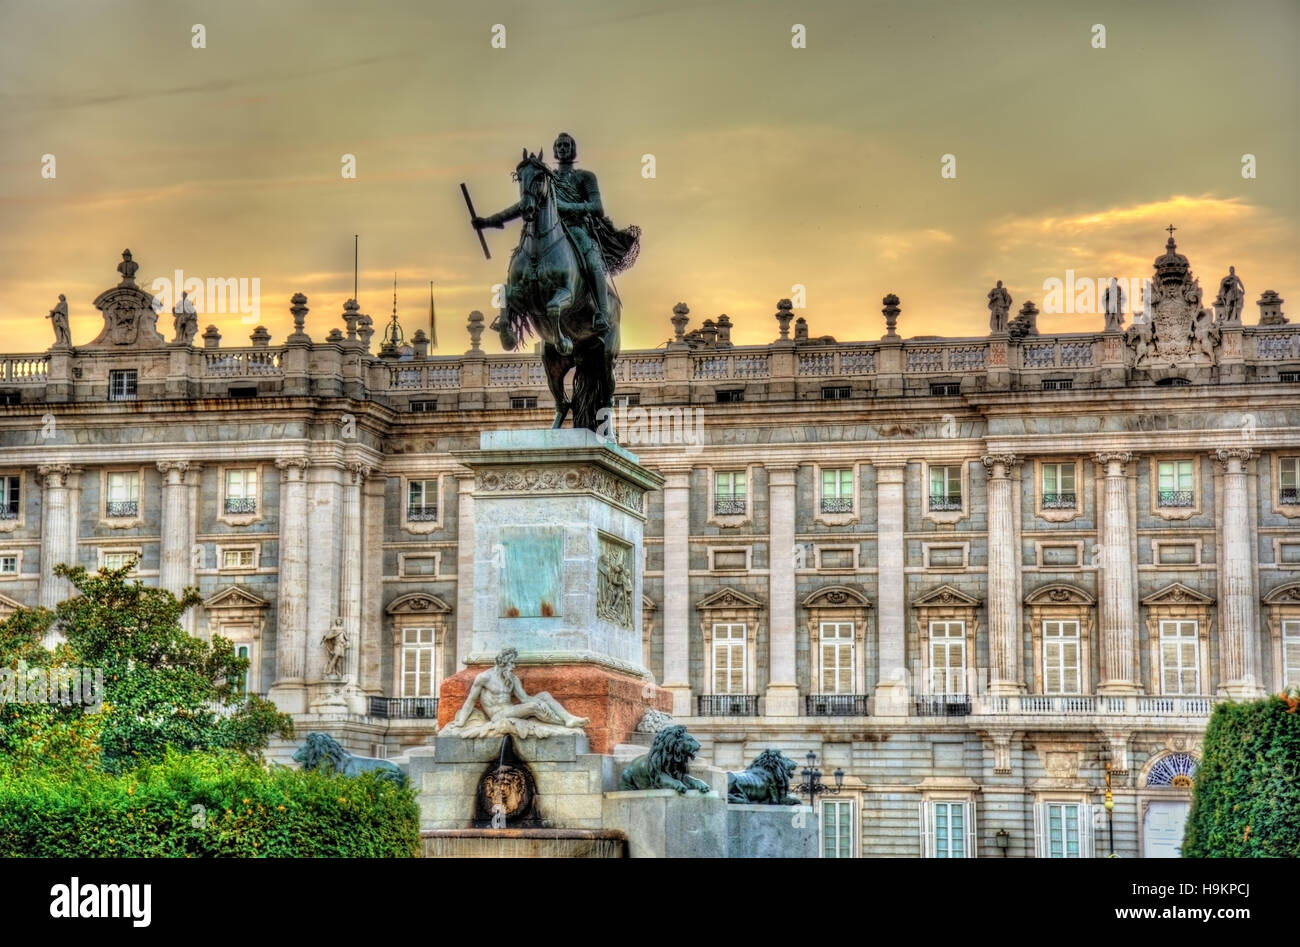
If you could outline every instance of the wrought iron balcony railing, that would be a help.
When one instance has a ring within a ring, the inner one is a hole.
[[[746,498],[743,494],[739,496],[731,495],[715,495],[715,515],[743,515],[746,511]]]
[[[19,516],[19,509],[17,505],[0,507],[0,520],[16,520]]]
[[[1073,492],[1067,493],[1044,493],[1042,496],[1042,507],[1045,509],[1074,509],[1077,505],[1077,494]]]
[[[851,513],[853,510],[853,501],[851,497],[842,498],[838,497],[823,497],[821,500],[821,511],[824,513]]]
[[[1300,488],[1281,488],[1279,494],[1279,500],[1280,504],[1300,505]]]
[[[139,504],[138,500],[130,500],[116,501],[110,500],[106,502],[106,515],[109,517],[133,517],[138,515],[139,509]]]
[[[407,522],[433,522],[437,520],[438,509],[436,505],[413,505],[407,507]]]
[[[752,717],[758,715],[758,695],[697,695],[697,716],[741,716]]]
[[[805,699],[805,715],[810,716],[866,716],[868,712],[868,695],[837,694],[835,695],[808,695]]]
[[[225,501],[225,509],[227,513],[234,514],[247,514],[256,513],[257,509],[257,501],[255,497],[227,497]]]
[[[438,698],[379,697],[372,695],[369,699],[369,716],[387,719],[422,719],[437,720]]]
[[[1158,493],[1158,506],[1166,508],[1184,508],[1194,506],[1194,491],[1188,490],[1175,490],[1171,491],[1161,490]]]
[[[971,714],[971,700],[969,695],[959,694],[945,694],[943,695],[926,695],[918,697],[914,700],[914,711],[916,716],[965,716]]]
[[[959,496],[955,497],[946,495],[930,495],[928,509],[933,512],[960,511],[962,508],[962,502]]]

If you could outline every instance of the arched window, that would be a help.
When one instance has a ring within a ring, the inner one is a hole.
[[[1171,753],[1156,761],[1149,770],[1146,781],[1147,787],[1165,787],[1188,788],[1192,786],[1197,766],[1193,757],[1186,753]]]

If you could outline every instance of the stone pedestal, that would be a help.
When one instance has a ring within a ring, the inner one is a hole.
[[[820,833],[818,817],[811,806],[781,806],[738,804],[728,804],[726,808],[727,830],[727,858],[819,858]]]
[[[628,840],[628,856],[634,858],[722,858],[727,856],[728,807],[724,798],[714,791],[706,794],[694,791],[680,794],[672,790],[622,791],[605,793],[603,804],[604,829],[624,832]]]

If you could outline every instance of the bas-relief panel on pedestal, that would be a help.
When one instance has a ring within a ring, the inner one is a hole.
[[[597,560],[596,606],[597,617],[629,629],[633,627],[632,598],[634,589],[633,576],[634,565],[632,546],[602,534],[599,537],[599,554]]]
[[[498,548],[492,549],[492,565],[501,570],[499,586],[500,618],[559,617],[562,595],[563,530],[557,527],[519,527],[502,529]]]

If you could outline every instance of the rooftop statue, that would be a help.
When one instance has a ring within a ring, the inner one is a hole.
[[[575,168],[577,149],[573,137],[563,132],[552,145],[558,168],[547,167],[541,151],[531,155],[526,148],[514,174],[520,188],[520,201],[489,217],[472,216],[472,225],[480,231],[520,217],[524,221],[519,245],[510,259],[504,306],[493,324],[506,350],[516,350],[525,336],[533,331],[543,339],[543,360],[557,411],[553,426],[558,428],[572,411],[574,426],[597,430],[600,410],[611,406],[614,391],[613,364],[619,350],[620,300],[607,278],[633,265],[639,250],[639,227],[617,230],[605,213],[596,177],[592,172]],[[572,398],[565,394],[564,377],[576,365]]]
[[[1009,293],[1004,287],[1002,281],[998,280],[996,285],[988,294],[988,307],[990,311],[990,333],[1002,333],[1008,331],[1008,313],[1013,301]]]
[[[1220,323],[1231,325],[1240,323],[1245,296],[1244,285],[1240,279],[1235,273],[1235,266],[1230,266],[1228,275],[1221,280],[1218,296],[1215,301],[1215,306],[1220,312]]]
[[[59,294],[58,302],[47,317],[51,319],[55,337],[54,346],[71,346],[71,339],[68,318],[68,312],[65,294]]]
[[[1123,329],[1125,299],[1122,288],[1116,278],[1111,278],[1108,287],[1103,291],[1102,298],[1103,311],[1105,315],[1105,331],[1119,331]]]

